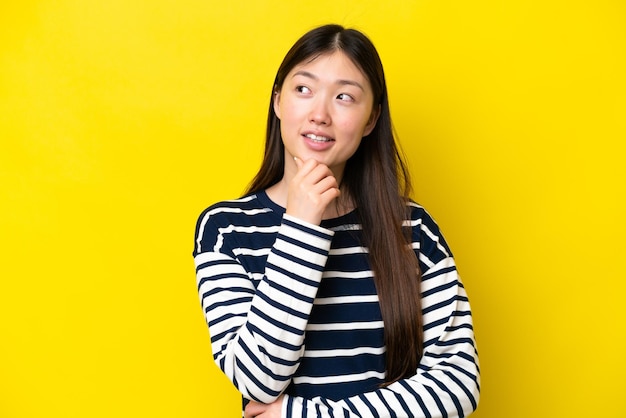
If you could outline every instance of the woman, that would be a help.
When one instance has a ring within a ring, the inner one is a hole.
[[[409,200],[410,181],[393,136],[383,68],[374,46],[361,32],[329,24],[310,31],[294,44],[278,70],[270,103],[263,165],[243,198],[217,203],[203,212],[198,221],[194,254],[200,298],[210,330],[214,360],[244,396],[244,417],[419,416],[466,416],[476,409],[479,392],[479,371],[469,304],[450,251],[436,224],[422,207]]]

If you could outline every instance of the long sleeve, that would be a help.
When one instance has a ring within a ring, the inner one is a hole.
[[[424,318],[424,354],[415,375],[380,389],[335,401],[319,397],[308,400],[301,397],[286,397],[283,406],[284,417],[376,417],[380,416],[401,417],[462,417],[468,415],[477,408],[480,381],[478,359],[474,338],[470,307],[465,290],[457,274],[453,258],[447,257],[428,269],[422,276],[422,306]]]
[[[262,193],[235,201],[223,202],[206,210],[198,220],[194,255],[199,295],[210,333],[214,360],[245,398],[269,404],[283,394],[283,417],[464,417],[476,409],[479,398],[480,374],[470,306],[452,254],[436,223],[421,206],[411,203],[411,218],[402,226],[412,233],[411,247],[417,256],[422,274],[420,282],[423,329],[423,355],[413,376],[383,387],[385,372],[384,326],[367,248],[363,246],[362,229],[356,212],[323,223],[319,227],[289,217]]]
[[[330,399],[319,396],[308,399],[297,396],[284,398],[283,415],[287,417],[404,417],[465,417],[476,409],[479,400],[480,382],[480,373],[470,305],[465,289],[458,274],[453,256],[438,226],[429,214],[420,205],[412,204],[412,218],[404,225],[412,230],[412,246],[419,260],[422,273],[420,285],[423,326],[423,355],[414,376],[389,385],[340,399]]]
[[[265,248],[244,248],[224,243],[230,233],[235,231],[258,234],[261,228],[229,225],[225,227],[214,223],[208,211],[199,221],[197,232],[198,250],[194,253],[198,291],[210,333],[214,360],[244,397],[266,403],[272,402],[284,391],[299,365],[304,349],[304,333],[326,262],[333,232],[320,227],[304,223],[285,215],[275,234],[275,241],[267,254]],[[258,277],[241,263],[238,256],[243,254],[253,255],[257,261],[267,255],[264,271]]]

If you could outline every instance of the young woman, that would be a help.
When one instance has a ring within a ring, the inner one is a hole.
[[[383,68],[374,46],[361,32],[329,24],[310,31],[294,44],[278,70],[270,102],[265,153],[262,166],[243,198],[216,204],[202,212],[197,224],[194,254],[200,299],[210,331],[214,360],[244,397],[244,417],[447,417],[466,416],[476,409],[479,396],[479,371],[469,303],[450,251],[436,224],[422,207],[410,200],[410,180],[393,136]]]

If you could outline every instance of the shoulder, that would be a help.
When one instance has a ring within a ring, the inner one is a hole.
[[[413,201],[409,201],[407,205],[410,215],[409,221],[412,233],[413,248],[418,252],[420,263],[425,263],[421,268],[429,267],[437,263],[446,258],[453,256],[451,251],[438,224],[426,209],[419,204]]]
[[[415,228],[416,227],[423,229],[439,230],[438,224],[436,222],[429,212],[423,206],[416,202],[411,200],[407,202],[407,207],[409,214],[410,218],[411,226]]]
[[[223,231],[227,230],[268,226],[275,222],[272,209],[268,207],[261,202],[256,194],[250,194],[234,200],[225,200],[214,204],[203,210],[200,214],[196,223],[195,236],[194,255],[203,249],[212,246],[215,240]]]
[[[260,211],[267,210],[269,209],[261,207],[261,206],[256,195],[252,194],[233,200],[227,200],[215,203],[202,211],[197,222],[200,228],[208,223],[222,223],[235,221],[240,218],[244,219],[248,215]]]
[[[219,219],[237,217],[257,213],[260,211],[269,211],[270,209],[263,205],[256,194],[250,194],[234,200],[226,200],[215,203],[202,211],[199,217],[199,221],[217,220]]]

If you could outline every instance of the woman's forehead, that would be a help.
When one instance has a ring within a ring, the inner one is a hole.
[[[334,77],[354,81],[360,84],[370,84],[369,79],[363,71],[346,53],[341,50],[337,50],[315,55],[307,58],[294,66],[288,74],[287,79],[292,78],[296,75],[307,75],[313,78]]]

